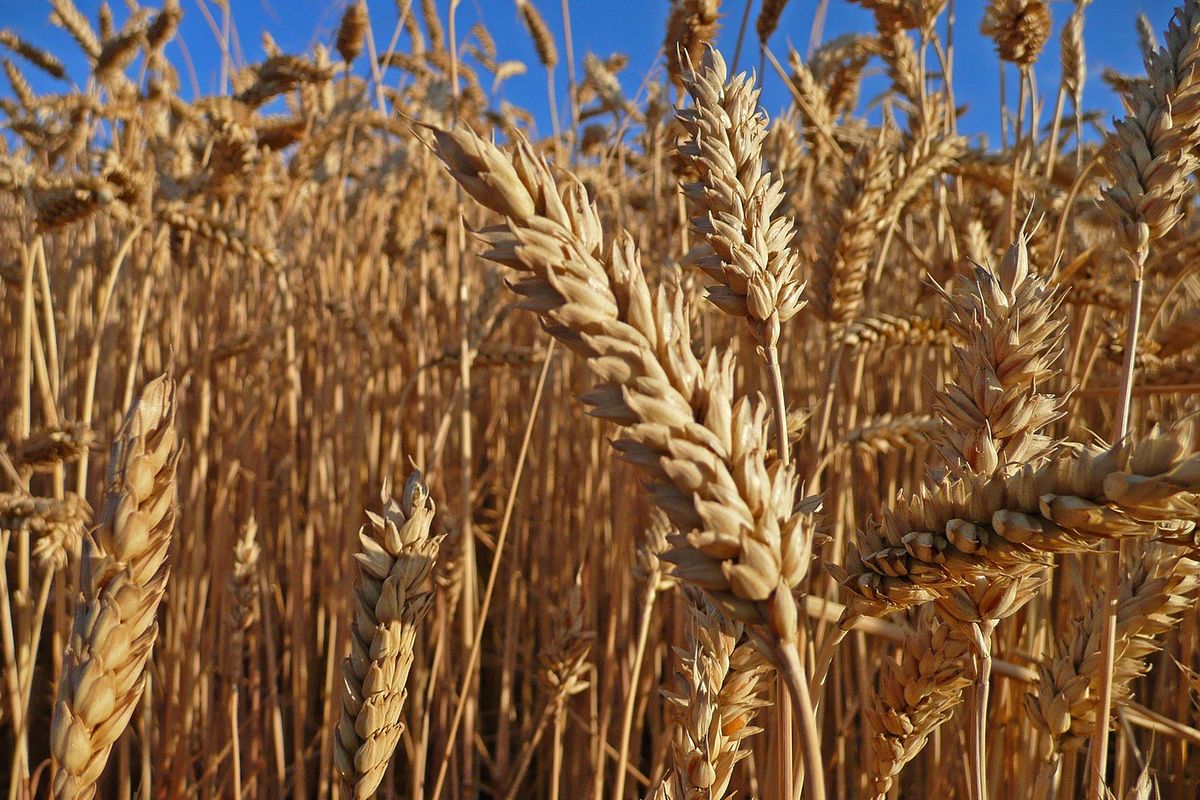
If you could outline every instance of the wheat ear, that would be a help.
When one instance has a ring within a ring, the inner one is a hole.
[[[338,52],[347,64],[353,62],[361,52],[365,43],[365,36],[369,21],[367,5],[364,0],[355,0],[346,7],[336,34],[335,45]]]
[[[100,528],[84,540],[81,593],[75,602],[75,616],[64,659],[51,729],[51,753],[55,772],[52,791],[58,800],[88,800],[96,795],[98,781],[111,750],[137,706],[146,682],[144,671],[158,632],[156,615],[169,575],[167,557],[175,522],[175,476],[179,450],[175,427],[176,385],[171,377],[163,376],[149,383],[130,411],[114,441],[109,468],[106,505]]]
[[[902,31],[915,29],[928,30],[946,5],[946,0],[852,0],[859,5],[874,12],[878,29],[888,35],[900,34]]]
[[[763,409],[733,398],[731,359],[710,354],[702,366],[693,353],[680,294],[650,293],[636,248],[625,234],[605,253],[598,214],[579,183],[571,178],[561,190],[545,165],[522,140],[511,158],[467,129],[436,133],[438,152],[462,187],[479,202],[508,217],[504,225],[485,229],[479,234],[490,247],[485,257],[523,273],[512,288],[526,298],[521,305],[540,314],[549,332],[585,358],[601,383],[581,397],[596,416],[624,425],[623,436],[613,444],[624,457],[646,471],[650,499],[666,513],[678,530],[666,559],[676,564],[676,575],[709,591],[719,606],[740,621],[767,627],[787,639],[796,633],[796,607],[790,591],[806,574],[813,522],[810,515],[792,512],[797,481],[792,469],[766,463]]]
[[[1056,655],[1039,666],[1039,681],[1025,698],[1030,720],[1044,733],[1042,756],[1044,763],[1040,780],[1045,787],[1053,781],[1062,754],[1078,749],[1093,735],[1098,715],[1098,689],[1102,654],[1103,592],[1098,592],[1085,613],[1057,640]],[[1180,623],[1180,615],[1193,606],[1200,583],[1200,563],[1165,551],[1161,546],[1145,550],[1143,558],[1130,559],[1131,566],[1120,583],[1117,597],[1113,697],[1117,706],[1129,701],[1132,681],[1149,671],[1145,658],[1159,648],[1156,638]]]
[[[822,317],[841,329],[860,314],[864,304],[864,290],[870,258],[877,242],[877,234],[885,208],[885,200],[892,186],[893,155],[882,139],[860,148],[838,185],[837,191],[826,209],[826,217],[817,245],[818,257],[814,263],[815,304]]]
[[[1044,0],[991,0],[986,10],[981,26],[981,33],[993,39],[999,56],[1004,60],[1026,68],[1037,60],[1052,31],[1052,21],[1049,7]]]
[[[692,798],[725,798],[735,765],[750,753],[742,747],[744,740],[761,730],[752,725],[759,708],[768,705],[763,695],[772,671],[759,652],[749,643],[739,644],[743,626],[727,619],[708,603],[702,600],[689,607],[686,645],[676,650],[681,662],[677,672],[678,688],[667,695],[674,732],[670,753],[671,769],[653,796],[657,800],[688,800]]]
[[[1062,398],[1039,390],[1056,374],[1053,365],[1061,353],[1065,325],[1056,315],[1061,298],[1030,270],[1026,237],[1023,230],[996,268],[976,267],[973,286],[943,295],[949,310],[948,323],[965,342],[956,348],[957,380],[938,394],[937,408],[944,421],[936,440],[951,469],[960,475],[988,477],[1010,473],[1017,466],[1036,462],[1049,452],[1052,442],[1039,432],[1061,415]],[[972,643],[975,685],[970,706],[973,719],[970,731],[972,796],[980,800],[986,797],[986,722],[991,664],[991,638],[997,622],[1014,614],[1032,598],[1045,579],[1034,558],[1032,564],[991,569],[985,560],[964,588],[951,590],[938,601],[939,612]]]
[[[694,355],[680,294],[650,294],[635,245],[626,233],[605,252],[598,213],[576,178],[560,189],[546,165],[522,139],[511,157],[465,128],[449,132],[435,131],[436,149],[456,180],[475,200],[508,218],[505,224],[483,230],[481,237],[491,246],[485,257],[524,274],[512,287],[527,299],[521,305],[540,314],[548,331],[586,359],[601,383],[582,397],[595,415],[625,426],[616,448],[647,475],[649,496],[679,530],[665,559],[675,564],[675,576],[704,589],[728,615],[769,634],[801,717],[805,760],[816,799],[823,798],[823,774],[815,719],[794,643],[798,627],[796,602],[791,591],[806,577],[815,531],[811,513],[794,510],[798,484],[794,469],[780,461],[767,465],[764,409],[734,398],[731,357],[710,353],[703,367]]]
[[[1104,193],[1102,207],[1117,226],[1119,240],[1141,267],[1151,243],[1167,234],[1182,216],[1181,201],[1198,162],[1195,152],[1197,128],[1200,124],[1200,77],[1195,68],[1200,52],[1200,3],[1191,0],[1176,10],[1174,21],[1167,33],[1167,48],[1155,52],[1146,64],[1150,83],[1136,85],[1129,99],[1133,110],[1117,124],[1107,143],[1107,164],[1113,183]]]
[[[670,77],[677,86],[682,86],[682,75],[685,63],[694,63],[702,58],[704,46],[715,40],[720,28],[719,0],[672,0],[668,14],[663,47]]]
[[[355,612],[351,630],[351,654],[343,663],[343,710],[336,737],[335,765],[357,800],[373,798],[405,727],[400,718],[407,695],[406,683],[414,658],[414,645],[419,626],[431,603],[433,593],[426,588],[441,539],[429,534],[435,510],[418,471],[408,478],[399,503],[383,488],[383,515],[368,512],[369,522],[359,531],[361,550],[354,555],[359,565],[359,578],[355,588]]]
[[[729,314],[745,317],[754,335],[765,347],[777,344],[781,325],[803,308],[803,284],[799,279],[799,255],[790,247],[794,226],[789,216],[777,214],[784,197],[783,184],[762,169],[762,145],[767,133],[766,118],[758,111],[758,92],[745,72],[729,79],[725,62],[718,51],[708,48],[698,68],[685,65],[683,84],[695,103],[693,108],[680,108],[676,114],[688,137],[678,150],[685,161],[699,173],[699,181],[682,186],[696,216],[692,220],[693,229],[710,245],[712,252],[698,257],[695,263],[718,283],[708,288],[709,300]]]
[[[0,44],[22,57],[53,77],[61,80],[65,78],[66,72],[60,60],[52,54],[22,39],[13,31],[9,29],[0,29]]]
[[[1074,447],[1052,455],[1042,465],[1026,465],[1008,477],[967,477],[903,499],[859,532],[857,552],[851,554],[847,568],[830,567],[850,593],[846,620],[857,614],[878,616],[944,597],[953,588],[969,585],[975,576],[1003,570],[1032,570],[1041,567],[1047,553],[1088,551],[1107,539],[1138,538],[1190,542],[1200,514],[1193,497],[1200,488],[1200,456],[1191,452],[1185,431],[1155,431],[1142,440],[1107,449]]]
[[[865,711],[871,754],[866,766],[874,795],[880,799],[887,795],[904,766],[921,752],[931,734],[950,717],[962,700],[963,689],[971,683],[963,666],[970,650],[968,642],[951,626],[940,623],[930,614],[924,612],[905,638],[899,659],[885,661],[877,679],[877,689]]]
[[[1005,254],[998,268],[976,267],[972,284],[951,293],[943,292],[949,311],[947,322],[965,344],[956,347],[957,380],[938,395],[937,410],[946,423],[937,439],[940,451],[957,474],[988,475],[1006,472],[1045,456],[1053,443],[1038,431],[1062,416],[1063,398],[1041,390],[1057,373],[1053,366],[1062,352],[1065,324],[1058,312],[1062,295],[1030,270],[1026,238],[1023,232]]]
[[[886,353],[898,348],[926,346],[945,347],[959,340],[957,334],[946,326],[941,317],[902,316],[880,314],[871,316],[860,317],[840,328],[834,334],[833,343],[848,348],[850,352],[875,353]]]

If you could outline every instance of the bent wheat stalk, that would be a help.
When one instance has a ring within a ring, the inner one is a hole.
[[[880,616],[947,596],[951,589],[967,585],[979,571],[1038,565],[1050,553],[1089,551],[1107,539],[1136,538],[1191,543],[1200,514],[1192,499],[1200,489],[1200,454],[1191,452],[1189,435],[1183,429],[1155,430],[1142,440],[1110,448],[1073,447],[1057,453],[1040,466],[1026,465],[1011,476],[990,478],[969,477],[902,499],[880,519],[862,528],[847,568],[829,567],[850,594],[842,625],[858,614]]]

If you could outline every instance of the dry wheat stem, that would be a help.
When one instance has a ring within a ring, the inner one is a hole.
[[[476,628],[458,696],[463,697],[477,667],[482,644],[485,627],[482,623],[490,606],[499,572],[500,560],[506,543],[511,521],[535,423],[537,419],[550,366],[553,362],[554,340],[547,348],[541,372],[539,376],[520,448],[495,547],[495,564],[490,572],[480,605],[479,614],[480,624]],[[439,795],[449,767],[449,759],[466,704],[459,702],[452,720],[444,757],[440,766],[433,793],[435,800]]]
[[[637,574],[644,584],[642,607],[629,683],[629,690],[623,708],[612,800],[623,800],[631,734],[638,695],[638,688],[656,599],[659,593],[671,588],[671,581],[664,573],[664,564],[661,557],[668,547],[667,536],[674,532],[667,517],[659,511],[654,511],[645,537],[637,552]]]

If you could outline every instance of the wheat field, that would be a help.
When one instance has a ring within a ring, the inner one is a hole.
[[[1099,78],[1123,111],[1114,121],[1086,106],[1088,0],[979,0],[1005,104],[995,136],[963,134],[972,99],[954,91],[954,0],[853,0],[876,25],[794,50],[779,22],[786,0],[672,0],[656,64],[632,94],[624,57],[587,54],[531,0],[514,3],[537,61],[508,60],[484,25],[464,28],[458,3],[398,0],[395,30],[377,26],[376,0],[336,3],[337,27],[307,52],[285,52],[262,30],[264,60],[245,64],[230,43],[237,3],[118,3],[85,13],[70,0],[48,0],[44,13],[73,40],[70,57],[0,29],[7,86],[0,103],[0,787],[9,799],[341,798],[616,800],[1177,799],[1200,798],[1200,209],[1200,0],[1138,23],[1126,38],[1146,71]],[[189,93],[178,30],[184,13],[205,13],[224,53],[220,93]],[[525,72],[547,79],[544,105],[522,110],[502,99],[501,83]],[[784,89],[788,107],[768,117],[759,91]]]

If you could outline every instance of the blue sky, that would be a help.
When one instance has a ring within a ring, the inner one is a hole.
[[[627,53],[631,61],[621,77],[628,94],[633,95],[646,72],[655,67],[668,7],[668,0],[568,0],[577,62],[589,51],[605,56],[617,52]],[[1120,112],[1119,102],[1097,77],[1104,66],[1135,73],[1142,71],[1134,21],[1139,10],[1147,13],[1159,32],[1167,26],[1173,4],[1162,0],[1094,0],[1085,19],[1089,80],[1084,105],[1113,115]],[[250,63],[261,58],[260,33],[267,29],[286,52],[306,51],[319,42],[331,42],[345,2],[338,0],[229,0],[242,52]],[[985,0],[957,0],[955,88],[958,101],[970,105],[961,130],[996,137],[999,129],[999,92],[997,58],[991,45],[978,31]],[[527,74],[510,78],[501,89],[504,99],[534,112],[541,130],[549,129],[544,75],[512,0],[461,0],[457,15],[460,39],[478,21],[485,22],[497,44],[499,60],[518,59],[530,65]],[[204,9],[219,20],[220,11],[214,0],[181,0],[184,10],[180,41],[171,44],[167,53],[179,65],[185,56],[194,64],[197,83],[205,94],[218,90],[220,48]],[[49,24],[50,4],[44,0],[0,0],[0,23],[61,56],[75,80],[86,80],[85,64],[67,34]],[[770,47],[784,63],[789,41],[803,51],[808,40],[812,14],[818,0],[790,0]],[[1051,4],[1057,32],[1036,68],[1046,105],[1052,105],[1058,78],[1057,29],[1071,12],[1071,2],[1060,0]],[[843,0],[831,0],[825,31],[826,38],[850,31],[870,31],[872,14]],[[378,47],[384,50],[398,19],[396,0],[368,0]],[[763,105],[772,115],[787,105],[787,91],[768,65],[764,81]],[[725,0],[721,47],[731,55],[743,4],[735,0]],[[564,52],[562,0],[536,0],[558,39],[560,52]],[[561,63],[557,71],[560,104],[566,104],[566,71]],[[35,84],[40,90],[63,91],[62,83],[38,77]],[[76,0],[79,8],[93,19],[100,2]],[[867,82],[863,96],[869,97],[885,85],[878,76]],[[119,24],[126,16],[122,1],[111,0]],[[180,69],[185,97],[192,93],[190,76]],[[743,67],[758,65],[757,53],[742,59]],[[445,20],[450,0],[437,0]],[[0,93],[9,94],[7,83],[0,80]],[[1010,76],[1009,89],[1014,92],[1015,79]],[[753,38],[753,19],[747,36]]]

